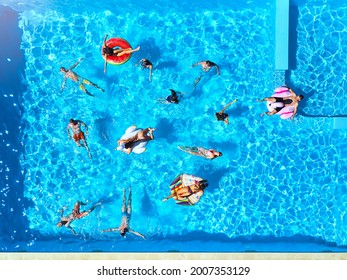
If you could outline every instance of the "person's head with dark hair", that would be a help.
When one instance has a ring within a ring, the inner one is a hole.
[[[120,230],[120,235],[124,237],[125,237],[126,232],[130,231],[127,229],[129,228],[125,228],[122,230]]]
[[[212,65],[211,61],[207,60],[206,63],[206,65],[211,66]]]
[[[65,67],[61,67],[60,70],[60,72],[67,72],[66,68]]]
[[[65,225],[65,223],[66,225],[68,221],[64,220],[62,220],[56,224],[57,227],[61,227]]]
[[[72,119],[70,119],[70,123],[71,123],[75,125],[79,124],[78,123],[76,120]]]
[[[198,185],[200,189],[204,190],[209,184],[207,180],[203,180],[199,182]]]
[[[303,95],[299,95],[300,99],[300,101],[304,99],[304,96]]]
[[[177,97],[177,92],[172,89],[170,89],[171,93],[171,99],[170,97],[171,102],[176,103],[176,104],[179,103],[178,96]]]

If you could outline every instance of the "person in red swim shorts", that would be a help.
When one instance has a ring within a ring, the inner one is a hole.
[[[87,125],[83,122],[79,120],[70,119],[69,123],[67,127],[67,132],[70,139],[72,138],[71,135],[70,130],[72,130],[73,134],[73,138],[77,146],[79,147],[83,146],[81,145],[81,141],[83,145],[86,149],[90,158],[92,158],[92,156],[90,152],[90,150],[86,141],[85,138],[84,132],[81,130],[81,126],[84,126],[86,129],[86,134],[88,134],[88,129]]]
[[[101,204],[101,202],[98,203],[91,207],[89,210],[80,212],[80,207],[81,205],[85,205],[88,204],[80,201],[77,201],[74,206],[74,208],[71,213],[67,216],[63,216],[64,211],[66,208],[67,207],[63,207],[60,211],[61,215],[60,220],[61,218],[61,221],[57,223],[57,227],[61,227],[64,226],[68,228],[72,231],[74,235],[78,235],[75,231],[71,226],[70,224],[75,220],[80,219],[90,214],[95,208]]]

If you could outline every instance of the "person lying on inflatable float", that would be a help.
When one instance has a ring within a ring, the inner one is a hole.
[[[222,156],[222,153],[216,150],[212,149],[207,149],[199,147],[198,147],[179,146],[178,147],[179,149],[187,153],[191,153],[190,154],[203,157],[207,159],[213,160],[214,158]]]
[[[125,133],[118,142],[118,147],[115,149],[126,153],[129,154],[132,152],[137,153],[137,154],[142,153],[146,151],[145,147],[149,141],[153,140],[154,138],[153,131],[157,128],[151,128],[149,127],[145,129],[137,128],[135,125],[130,127],[125,131]]]
[[[190,206],[194,205],[199,202],[204,193],[204,189],[208,186],[208,181],[201,178],[193,175],[187,174],[179,174],[170,185],[171,194],[162,200],[164,202],[173,197],[176,203],[181,205]]]
[[[275,89],[275,93],[270,97],[264,98],[261,100],[258,99],[257,101],[260,102],[266,101],[267,103],[268,112],[265,112],[260,115],[261,117],[266,114],[267,115],[272,115],[276,114],[280,115],[281,119],[286,119],[290,118],[293,119],[296,114],[299,103],[304,97],[303,95],[296,95],[292,89],[285,85],[286,86],[279,87]]]
[[[135,49],[133,49],[127,41],[121,38],[112,38],[108,40],[107,39],[108,35],[106,35],[104,39],[102,50],[102,55],[105,61],[104,66],[104,73],[106,73],[107,64],[110,63],[114,65],[119,65],[123,64],[129,60],[133,52],[136,52],[140,50],[140,46],[139,46]]]

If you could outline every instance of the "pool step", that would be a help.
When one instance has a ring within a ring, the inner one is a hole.
[[[347,118],[345,117],[340,117],[338,118],[334,118],[333,128],[336,129],[347,129]]]

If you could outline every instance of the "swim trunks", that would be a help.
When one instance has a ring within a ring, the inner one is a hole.
[[[82,131],[77,134],[75,134],[73,135],[74,139],[76,142],[80,140],[84,140],[85,138],[84,134]]]

